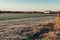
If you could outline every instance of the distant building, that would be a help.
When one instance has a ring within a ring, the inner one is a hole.
[[[45,10],[44,13],[50,13],[50,11],[49,10]]]

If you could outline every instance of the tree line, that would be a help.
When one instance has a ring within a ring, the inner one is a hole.
[[[32,14],[36,13],[41,14],[45,14],[44,12],[38,11],[0,11],[0,14],[11,13],[25,13],[30,14],[28,13]],[[60,13],[60,11],[54,12],[56,11],[49,11],[49,13],[45,13],[48,14]]]

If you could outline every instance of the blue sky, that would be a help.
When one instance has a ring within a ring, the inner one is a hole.
[[[0,0],[0,10],[14,10],[27,11],[34,11],[37,10],[35,11],[46,10],[60,10],[60,0]]]

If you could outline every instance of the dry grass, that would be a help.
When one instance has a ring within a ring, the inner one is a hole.
[[[57,38],[56,32],[57,32],[60,31],[59,29],[60,27],[60,18],[57,17],[55,20],[56,21],[49,20],[44,23],[41,23],[29,25],[15,25],[11,26],[13,25],[6,26],[8,25],[2,26],[0,28],[0,40],[57,40],[56,36]],[[56,30],[57,30],[58,31],[56,31]]]
[[[33,26],[27,25],[21,25],[9,26],[1,27],[0,34],[0,40],[34,40],[43,39],[47,37],[48,36],[49,38],[50,32],[51,31],[55,31],[53,30],[54,28],[53,29],[54,24],[50,23],[46,23],[44,26],[44,24],[32,25]],[[53,32],[52,35],[54,35]],[[51,28],[51,26],[52,26],[52,27]],[[46,34],[47,33],[49,34]],[[50,37],[51,37],[51,36],[50,35]]]

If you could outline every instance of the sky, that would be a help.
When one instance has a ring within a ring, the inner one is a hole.
[[[60,0],[0,0],[0,10],[6,10],[11,11],[9,10],[18,11],[36,11],[49,10],[60,10]]]

